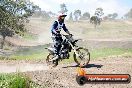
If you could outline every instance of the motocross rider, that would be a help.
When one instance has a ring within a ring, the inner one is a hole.
[[[103,14],[103,9],[97,8],[94,14],[97,18],[98,20],[99,22],[101,18],[101,17],[104,13]]]
[[[57,20],[53,23],[51,31],[52,37],[52,38],[54,45],[53,45],[55,49],[55,57],[51,60],[57,60],[59,57],[59,53],[61,48],[61,44],[63,40],[62,37],[62,35],[60,33],[62,28],[67,34],[71,35],[73,34],[70,34],[70,33],[66,27],[64,23],[64,20],[67,15],[63,14],[61,14],[58,16],[58,20]]]

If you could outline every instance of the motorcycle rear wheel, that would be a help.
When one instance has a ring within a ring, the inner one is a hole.
[[[54,57],[54,55],[50,53],[47,55],[46,61],[47,65],[51,66],[52,67],[56,67],[58,64],[58,60],[51,61]]]

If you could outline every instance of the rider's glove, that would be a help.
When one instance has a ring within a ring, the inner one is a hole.
[[[74,35],[70,34],[68,35],[72,36]]]
[[[61,34],[56,32],[55,36],[56,35],[57,36],[61,36]]]

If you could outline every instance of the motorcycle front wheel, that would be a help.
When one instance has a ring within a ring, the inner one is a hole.
[[[87,66],[90,60],[90,51],[89,53],[88,49],[82,47],[78,47],[80,48],[76,49],[76,51],[78,55],[78,57],[75,53],[73,54],[74,60],[77,64],[77,65],[82,66]]]

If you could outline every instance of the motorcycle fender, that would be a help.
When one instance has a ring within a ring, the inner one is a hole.
[[[53,48],[48,48],[48,51],[51,53],[55,53],[55,49]]]

